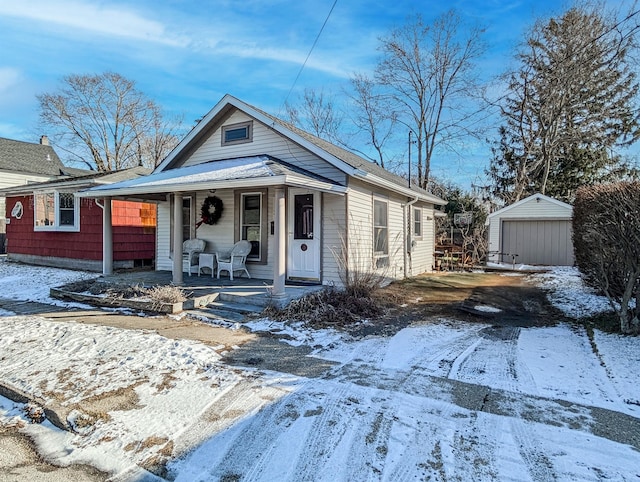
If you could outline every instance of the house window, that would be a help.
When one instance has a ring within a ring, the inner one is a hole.
[[[259,193],[243,193],[241,197],[240,224],[240,239],[249,241],[252,246],[248,259],[257,261],[261,261],[262,225],[263,210],[262,205],[262,195]]]
[[[191,197],[183,197],[182,203],[183,207],[182,208],[183,214],[182,218],[183,222],[182,230],[183,234],[183,242],[196,236],[192,231],[192,222]]]
[[[39,231],[79,231],[79,205],[78,200],[73,193],[67,193],[50,192],[46,193],[34,193],[34,230]]]
[[[422,237],[422,208],[414,208],[413,213],[413,233],[414,237],[418,238]]]
[[[222,146],[232,145],[251,142],[252,140],[252,121],[235,124],[222,127]]]
[[[378,200],[374,200],[374,217],[373,240],[375,267],[380,268],[389,266],[389,244],[388,239],[389,235],[388,222],[388,204],[386,201]]]

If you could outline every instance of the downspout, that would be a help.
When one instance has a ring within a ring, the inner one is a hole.
[[[412,243],[411,240],[411,206],[415,204],[419,199],[416,195],[415,198],[406,204],[406,208],[403,212],[403,220],[405,228],[403,231],[404,235],[405,250],[404,251],[404,278],[408,278],[411,270],[410,268],[411,260]]]

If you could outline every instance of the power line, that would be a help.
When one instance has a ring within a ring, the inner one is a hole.
[[[285,105],[295,86],[308,61],[322,33],[336,5],[338,0],[334,0],[333,4],[330,10],[309,51],[294,81],[285,98],[284,103]]]

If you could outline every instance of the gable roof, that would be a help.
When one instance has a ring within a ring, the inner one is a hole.
[[[31,143],[4,138],[0,137],[0,170],[12,171],[49,176],[56,176],[65,175],[66,168],[62,163],[52,146],[38,143]]]
[[[376,164],[369,161],[353,153],[294,126],[232,96],[227,94],[221,100],[182,140],[157,168],[155,172],[172,169],[180,159],[183,152],[187,152],[202,139],[208,128],[229,112],[233,108],[237,109],[254,118],[280,134],[290,139],[342,171],[349,175],[403,194],[440,205],[447,204],[444,200],[416,186],[408,186],[407,180],[382,168]]]
[[[503,214],[526,203],[530,202],[535,199],[539,199],[544,200],[551,203],[567,209],[572,214],[573,207],[569,204],[563,202],[554,198],[545,195],[540,193],[536,193],[501,209],[490,214],[487,219],[502,215]]]
[[[43,182],[33,183],[5,188],[0,191],[0,195],[17,195],[30,194],[34,192],[50,191],[57,190],[76,191],[96,186],[105,185],[126,181],[142,177],[150,174],[151,169],[140,167],[136,167],[128,169],[108,172],[85,171],[84,175],[72,177],[65,177]]]

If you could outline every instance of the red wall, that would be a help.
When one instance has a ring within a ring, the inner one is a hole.
[[[102,210],[93,199],[80,198],[80,232],[34,231],[33,195],[6,198],[6,212],[8,216],[18,200],[22,202],[24,211],[21,219],[11,218],[6,227],[8,244],[7,249],[8,253],[92,260],[102,260]],[[151,204],[122,201],[113,201],[112,207],[113,243],[113,261],[148,260],[155,258],[155,237],[156,223],[155,206]]]

